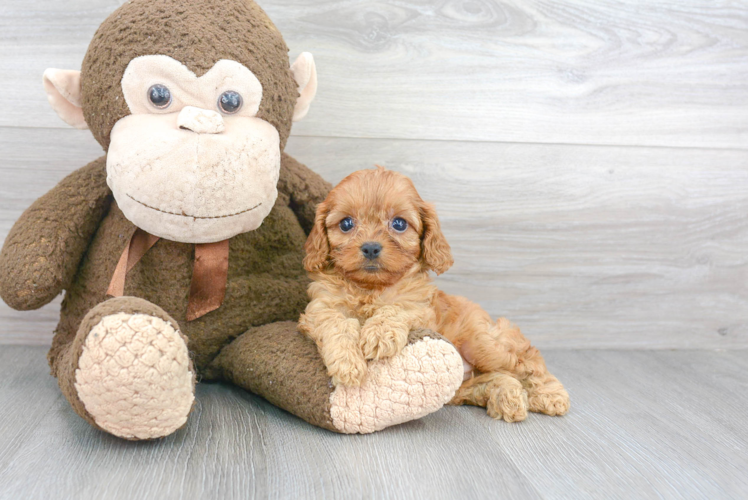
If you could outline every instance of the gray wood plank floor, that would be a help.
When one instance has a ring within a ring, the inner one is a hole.
[[[233,386],[199,384],[198,404],[185,429],[161,441],[129,443],[95,430],[72,412],[48,372],[42,347],[3,346],[0,357],[0,499],[125,498],[404,498],[745,498],[748,487],[748,426],[744,425],[748,406],[748,351],[545,351],[546,361],[568,388],[573,400],[571,413],[561,419],[532,414],[523,424],[508,424],[490,419],[482,408],[447,407],[428,417],[368,436],[342,436],[318,429]]]

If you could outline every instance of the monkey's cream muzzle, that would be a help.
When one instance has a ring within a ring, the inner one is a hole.
[[[107,158],[107,181],[119,206],[127,218],[137,226],[156,236],[185,243],[210,243],[224,240],[259,227],[275,204],[281,157],[279,133],[272,124],[256,117],[263,97],[263,86],[249,68],[233,60],[219,60],[200,78],[180,62],[166,55],[145,55],[130,60],[121,80],[122,92],[131,114],[119,120],[111,130]],[[81,104],[81,71],[48,69],[42,81],[50,103],[63,120],[76,128],[87,129]],[[289,68],[298,85],[299,96],[294,107],[293,120],[297,121],[306,114],[317,89],[316,68],[311,54],[303,52]]]
[[[275,203],[280,165],[280,143],[277,131],[272,125],[258,118],[224,117],[225,131],[218,133],[202,133],[178,127],[180,113],[158,115],[130,115],[117,122],[111,134],[112,139],[107,158],[107,181],[120,208],[129,220],[147,232],[166,239],[189,243],[208,243],[222,240],[258,228]],[[190,127],[217,129],[217,124],[194,121]]]
[[[258,228],[275,203],[281,156],[279,135],[275,127],[256,116],[262,97],[262,85],[250,70],[235,61],[220,61],[199,78],[185,66],[170,57],[155,55],[136,58],[131,61],[122,78],[123,93],[132,114],[119,120],[112,130],[107,159],[107,181],[120,208],[130,221],[147,232],[166,239],[188,243],[209,243],[223,240]],[[221,111],[218,102],[223,92],[239,93],[243,102],[235,113],[229,114]],[[150,90],[155,86],[168,89],[166,104],[154,104],[150,99]]]

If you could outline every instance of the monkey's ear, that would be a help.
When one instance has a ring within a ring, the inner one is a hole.
[[[54,110],[62,120],[75,128],[85,130],[88,126],[85,121],[81,104],[81,86],[80,71],[70,70],[63,70],[50,68],[46,70],[43,75],[43,84],[49,102]]]
[[[315,96],[317,89],[317,81],[316,66],[312,54],[308,52],[303,52],[297,58],[291,67],[294,78],[298,86],[298,90],[300,94],[295,106],[293,117],[294,122],[301,120],[306,116],[310,105]]]
[[[327,262],[330,251],[326,227],[326,220],[328,213],[327,205],[324,201],[317,206],[314,224],[306,242],[304,248],[306,255],[303,260],[304,269],[308,272],[315,272],[323,270]]]

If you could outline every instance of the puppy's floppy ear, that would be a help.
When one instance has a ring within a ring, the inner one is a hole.
[[[421,260],[425,268],[432,270],[439,274],[446,272],[454,263],[450,247],[441,230],[440,225],[435,208],[431,203],[423,202],[420,208],[421,219],[424,227],[421,245]]]
[[[326,219],[329,212],[327,203],[324,201],[318,205],[313,226],[304,247],[306,254],[303,260],[304,269],[308,272],[322,271],[327,261],[330,250],[326,228]]]

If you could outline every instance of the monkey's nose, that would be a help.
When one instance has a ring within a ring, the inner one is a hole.
[[[218,112],[190,106],[185,106],[180,112],[177,119],[178,128],[190,130],[199,134],[216,134],[224,131],[224,124],[222,116]]]
[[[361,250],[366,259],[372,260],[378,258],[381,252],[382,248],[381,244],[374,242],[366,242],[361,246]]]

